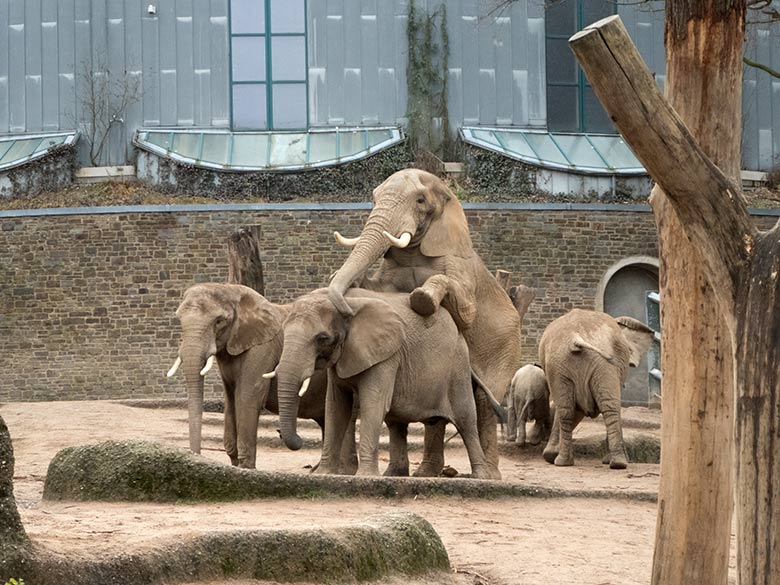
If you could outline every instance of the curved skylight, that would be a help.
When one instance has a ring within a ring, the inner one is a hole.
[[[621,137],[616,135],[553,133],[542,131],[523,129],[508,129],[484,127],[463,127],[460,134],[465,142],[536,166],[585,174],[604,175],[646,175],[647,172]]]
[[[0,135],[0,172],[18,166],[19,166],[46,155],[51,148],[62,145],[70,145],[76,142],[79,133],[74,132],[7,135]]]
[[[310,169],[336,165],[361,159],[399,143],[403,137],[400,130],[395,127],[341,128],[311,129],[306,132],[233,132],[225,130],[157,129],[144,129],[137,132],[134,142],[138,147],[161,156],[202,168],[241,171],[289,171]]]

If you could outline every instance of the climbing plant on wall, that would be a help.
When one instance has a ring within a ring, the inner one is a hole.
[[[455,153],[455,142],[452,137],[449,121],[448,102],[448,81],[447,76],[449,52],[446,6],[442,4],[430,14],[417,8],[415,0],[410,0],[407,27],[408,58],[407,63],[407,114],[408,124],[407,131],[412,154],[417,158],[427,153],[432,153],[443,160],[452,160]]]

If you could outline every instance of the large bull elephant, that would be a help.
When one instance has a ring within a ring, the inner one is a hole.
[[[515,372],[521,364],[520,315],[505,291],[497,283],[473,248],[465,215],[460,203],[447,186],[436,176],[416,168],[396,172],[373,191],[374,206],[359,237],[348,239],[336,233],[338,242],[354,247],[345,262],[335,274],[329,286],[329,297],[344,315],[352,312],[344,299],[344,292],[355,283],[366,289],[393,292],[409,292],[411,307],[421,315],[432,315],[440,304],[450,312],[466,340],[473,369],[493,392],[498,400],[502,399]],[[499,479],[496,419],[491,403],[481,393],[477,395],[478,426],[481,445],[487,458],[490,478]],[[426,456],[417,475],[438,475],[444,465],[443,452],[444,424],[438,424],[434,432],[426,432]],[[371,277],[366,276],[367,270],[381,257],[381,265]]]
[[[275,379],[268,375],[279,361],[283,347],[282,324],[290,306],[273,304],[248,286],[229,284],[205,283],[192,286],[186,291],[176,313],[181,325],[181,343],[175,364],[168,373],[171,377],[181,365],[184,372],[188,395],[190,450],[195,453],[200,453],[204,376],[216,362],[224,385],[224,446],[232,464],[253,469],[256,464],[256,444],[259,414],[264,406],[273,413],[278,411]],[[324,371],[312,377],[308,393],[300,399],[299,417],[316,421],[324,433],[326,380]],[[355,470],[354,432],[345,440],[342,461],[345,471]]]
[[[595,417],[601,412],[606,426],[609,462],[611,469],[624,469],[628,463],[624,448],[620,415],[621,392],[629,367],[636,367],[653,340],[654,331],[632,317],[613,317],[601,312],[575,309],[551,322],[544,331],[539,346],[540,363],[547,378],[551,395],[556,407],[551,435],[543,454],[545,460],[559,466],[573,465],[572,432],[584,416]]]

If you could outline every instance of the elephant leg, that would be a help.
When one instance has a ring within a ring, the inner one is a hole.
[[[440,274],[436,274],[425,281],[422,286],[415,288],[410,295],[410,304],[413,310],[417,313],[424,316],[429,316],[435,313],[448,291],[449,287],[449,279],[446,275]]]
[[[224,390],[224,418],[223,441],[225,451],[229,458],[232,466],[236,466],[239,464],[236,438],[236,416],[234,396],[234,388],[233,384],[223,380]]]
[[[352,413],[353,395],[352,390],[345,390],[336,386],[329,374],[326,396],[325,425],[321,459],[316,473],[321,474],[329,473],[334,474],[339,473],[340,452]]]
[[[385,362],[374,366],[362,374],[358,390],[360,414],[360,435],[358,449],[358,465],[357,476],[379,476],[378,461],[378,450],[382,424],[390,408],[395,384],[397,365]]]
[[[239,467],[252,469],[256,468],[256,453],[258,424],[260,412],[268,392],[269,381],[264,380],[260,382],[255,382],[251,384],[239,383],[237,387],[235,400],[237,432],[237,441],[238,463]]]
[[[551,433],[548,441],[543,451],[543,458],[549,463],[554,463],[555,460],[559,452],[560,438],[560,421],[557,407],[554,415]]]
[[[356,434],[356,423],[357,413],[353,412],[343,438],[340,457],[340,469],[339,473],[346,475],[354,475],[358,467],[358,458],[355,438]]]
[[[480,444],[487,461],[488,469],[488,478],[497,480],[501,479],[501,475],[498,465],[499,460],[496,415],[491,403],[484,392],[477,392],[475,396],[478,429]]]
[[[507,421],[506,425],[502,425],[502,429],[505,429],[504,438],[505,442],[516,442],[517,432],[516,410],[512,404],[506,409],[507,415]]]
[[[473,392],[470,378],[467,378],[461,392],[469,397],[469,401],[454,402],[453,422],[462,438],[468,454],[471,467],[471,477],[481,479],[491,479],[492,475],[480,443],[477,428],[476,414],[472,400]]]
[[[526,440],[527,408],[523,408],[520,414],[519,419],[517,422],[517,434],[516,443],[520,446],[525,446]]]
[[[628,461],[625,451],[620,414],[620,405],[619,392],[616,394],[617,398],[613,398],[613,391],[598,391],[595,396],[597,404],[603,416],[607,432],[607,445],[609,457],[609,464],[611,469],[626,469]],[[618,383],[617,387],[619,390],[620,386]]]
[[[447,421],[443,419],[431,424],[425,424],[424,439],[424,449],[422,461],[413,475],[416,477],[438,477],[442,472],[444,465],[444,438]]]
[[[383,475],[386,476],[409,476],[409,463],[407,446],[408,424],[404,423],[393,423],[387,425],[389,433],[390,445],[390,462]]]

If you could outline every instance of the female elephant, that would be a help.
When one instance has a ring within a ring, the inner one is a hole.
[[[592,417],[602,414],[606,425],[610,468],[623,470],[627,465],[620,418],[621,390],[626,378],[628,366],[636,367],[652,341],[654,332],[638,320],[628,317],[614,318],[602,312],[575,309],[550,323],[542,335],[539,348],[540,361],[547,378],[556,408],[551,436],[543,454],[545,460],[560,466],[573,465],[572,431],[585,415]]]
[[[470,458],[473,477],[487,477],[486,461],[478,440],[475,405],[467,347],[450,315],[443,309],[425,319],[409,308],[407,294],[375,293],[358,289],[350,290],[347,295],[351,317],[342,316],[322,289],[304,296],[294,302],[284,323],[284,348],[277,371],[282,439],[292,449],[300,448],[301,440],[296,431],[296,413],[298,390],[317,369],[329,368],[326,407],[326,426],[320,470],[326,473],[338,472],[338,451],[352,411],[353,397],[358,397],[360,426],[358,475],[378,475],[378,443],[383,420],[388,424],[391,442],[391,462],[388,474],[408,474],[408,459],[406,455],[406,427],[409,422],[431,423],[440,419],[453,423],[461,434]]]
[[[500,287],[473,249],[465,214],[458,200],[442,181],[432,174],[416,169],[408,169],[393,174],[374,191],[374,207],[359,237],[350,240],[336,233],[337,240],[354,248],[329,285],[329,297],[344,315],[349,315],[350,307],[344,300],[344,293],[355,281],[364,288],[379,291],[408,292],[411,306],[419,315],[432,315],[440,304],[448,310],[466,339],[474,371],[501,401],[521,361],[520,330],[521,318],[505,291]],[[491,405],[482,394],[476,394],[480,442],[487,458],[490,477],[499,479],[496,421]],[[443,465],[444,424],[439,424],[434,434],[426,433],[426,449],[431,456],[424,461],[417,475],[438,475]],[[371,265],[381,257],[381,265],[369,279],[364,275]]]
[[[176,313],[181,325],[182,335],[178,358],[167,375],[172,376],[182,363],[188,391],[190,450],[195,453],[200,453],[204,377],[216,360],[225,389],[224,446],[232,464],[249,468],[255,468],[258,418],[263,406],[276,413],[276,381],[262,375],[273,369],[281,356],[283,339],[282,324],[288,310],[287,306],[273,304],[252,289],[241,285],[208,283],[195,285],[187,290]],[[325,373],[313,376],[308,392],[301,400],[299,412],[301,418],[313,419],[324,429],[325,396],[327,385]],[[344,464],[348,465],[349,452],[345,452]],[[354,440],[350,448],[354,451]]]
[[[515,441],[519,446],[524,446],[526,442],[526,421],[533,420],[534,424],[528,436],[528,442],[532,445],[536,445],[548,438],[550,433],[552,422],[550,403],[550,392],[544,372],[539,366],[528,364],[518,369],[511,382],[508,399],[509,406],[508,413],[508,441]]]

